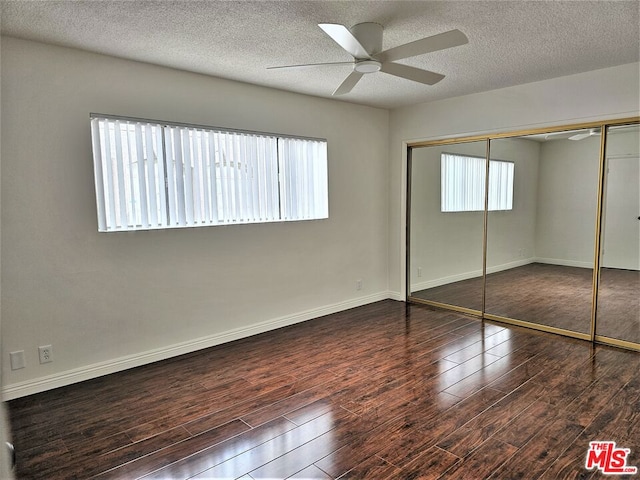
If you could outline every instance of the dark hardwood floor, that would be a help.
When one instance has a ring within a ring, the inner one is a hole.
[[[627,465],[640,466],[640,354],[518,328],[502,326],[453,313],[389,300],[354,309],[181,357],[9,402],[18,463],[17,476],[30,479],[134,478],[157,479],[333,479],[532,479],[599,478],[598,474],[583,468],[589,440],[612,440],[631,451]]]
[[[486,313],[527,321],[583,333],[590,333],[593,269],[535,263],[487,275],[486,294]],[[640,344],[640,272],[636,271],[602,268],[601,276],[597,323],[597,334]],[[480,310],[482,306],[482,278],[475,278],[412,293],[414,297]]]
[[[609,337],[640,343],[640,271],[603,268],[600,275],[600,293],[598,303],[598,324],[597,333]]]

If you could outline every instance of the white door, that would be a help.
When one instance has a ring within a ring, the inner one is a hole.
[[[640,270],[640,157],[627,156],[623,157],[607,157],[607,172],[605,193],[602,267],[635,270]]]

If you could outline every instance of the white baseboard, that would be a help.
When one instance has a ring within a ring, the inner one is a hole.
[[[414,284],[411,287],[411,291],[414,292],[452,283],[469,279],[481,277],[482,275],[482,270],[474,270],[476,271],[471,271],[427,281]],[[487,273],[494,273],[530,264],[535,262],[536,258],[528,258],[490,267],[487,268]]]
[[[539,263],[564,266],[586,268],[593,268],[592,263],[571,260],[539,257],[531,257],[529,258],[515,261],[487,268],[487,273],[494,273],[534,263]],[[410,291],[415,292],[473,278],[482,277],[482,270],[476,270],[474,271],[466,272],[459,274],[413,284]]]
[[[552,258],[536,257],[534,262],[538,263],[556,265],[573,267],[588,268],[593,268],[593,262],[586,262],[570,260]]]
[[[391,291],[387,292],[388,297],[386,298],[393,300],[404,302],[406,300],[404,295],[400,292],[394,291]]]
[[[473,278],[482,277],[482,270],[475,270],[477,271],[466,272],[459,274],[443,277],[431,280],[424,281],[411,285],[411,291],[414,292],[428,289]]]
[[[495,273],[506,270],[512,269],[518,267],[527,265],[535,262],[535,258],[532,257],[528,258],[510,262],[503,264],[487,268],[487,273]]]
[[[403,301],[398,292],[390,292],[386,291],[320,307],[230,330],[213,335],[156,349],[85,366],[59,373],[13,384],[2,386],[2,399],[6,401],[83,381],[177,356],[207,348],[323,316],[387,299],[391,299]]]

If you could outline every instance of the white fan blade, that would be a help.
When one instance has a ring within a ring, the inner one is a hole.
[[[382,62],[394,61],[458,46],[468,43],[468,39],[464,33],[456,29],[402,45],[397,47],[392,48],[382,52],[375,57]]]
[[[354,70],[343,82],[332,94],[333,96],[342,95],[350,92],[362,77],[364,74]]]
[[[382,63],[381,71],[398,77],[429,85],[433,85],[441,80],[446,76],[433,72],[419,69],[402,64],[390,63]]]
[[[580,140],[593,136],[601,135],[599,129],[590,129],[589,132],[576,134],[567,138],[570,140]]]
[[[338,24],[323,23],[318,26],[339,45],[350,54],[357,59],[369,59],[370,55],[350,31],[344,25]]]
[[[589,133],[584,133],[580,134],[577,134],[567,138],[570,140],[575,140],[573,141],[581,140],[590,136],[592,135]]]
[[[280,66],[267,67],[267,69],[285,69],[289,68],[310,67],[318,66],[335,65],[353,65],[354,62],[327,62],[325,63],[303,64],[292,65]]]

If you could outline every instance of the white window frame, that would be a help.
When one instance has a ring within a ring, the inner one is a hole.
[[[307,220],[328,218],[328,176],[326,139],[299,137],[99,114],[90,114],[99,232],[107,232]]]
[[[485,211],[485,203],[486,158],[483,157],[442,152],[441,157],[441,213]],[[515,163],[511,161],[496,160],[490,159],[489,164],[489,184],[488,211],[507,211],[513,209]]]

